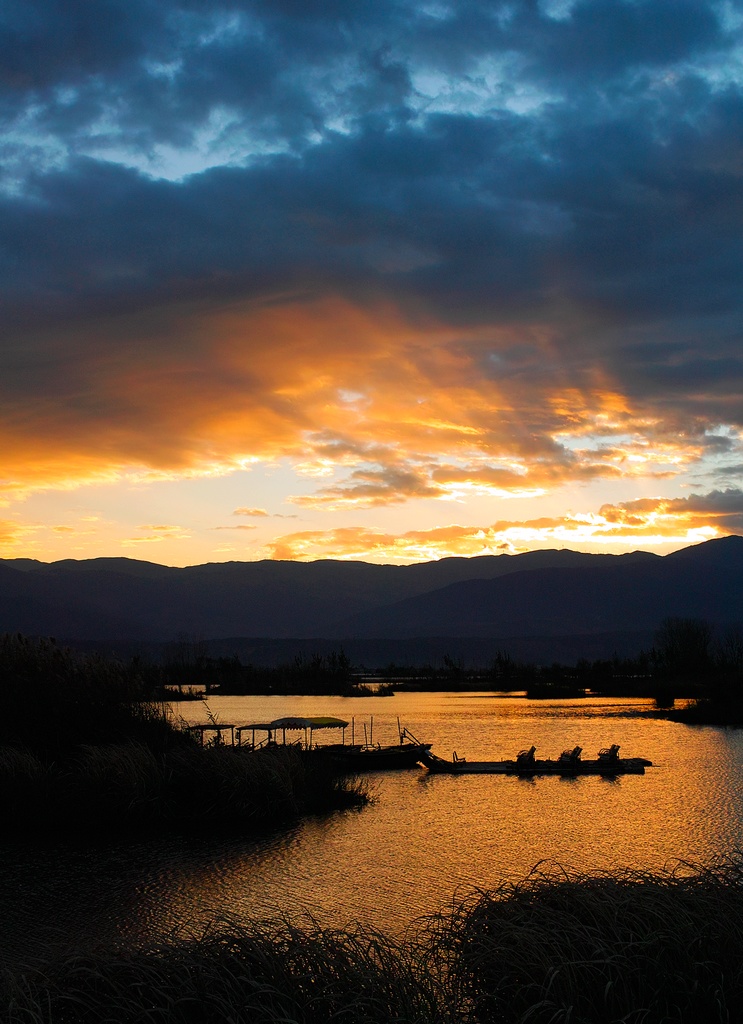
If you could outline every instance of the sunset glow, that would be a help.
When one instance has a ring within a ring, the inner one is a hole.
[[[33,19],[18,8],[10,70],[2,82],[8,146],[0,187],[3,276],[0,394],[0,557],[69,558],[122,555],[177,565],[226,560],[339,558],[397,562],[564,547],[593,551],[668,550],[743,530],[742,179],[740,21],[719,4],[652,0],[551,4],[375,5],[250,5],[237,0],[217,9],[169,0],[156,8],[110,9],[106,32],[86,7]]]

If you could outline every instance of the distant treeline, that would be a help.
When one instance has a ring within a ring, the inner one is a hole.
[[[445,655],[439,662],[404,664],[392,662],[373,671],[363,666],[353,666],[342,649],[328,654],[301,655],[275,668],[242,663],[237,656],[212,658],[205,653],[205,645],[183,641],[172,648],[163,665],[153,668],[152,680],[165,689],[187,691],[189,686],[203,686],[207,692],[230,694],[319,694],[353,696],[371,692],[369,685],[360,680],[376,676],[375,691],[381,681],[389,690],[524,690],[531,697],[580,696],[587,691],[620,696],[650,696],[665,704],[677,697],[698,697],[720,702],[736,700],[743,689],[743,629],[736,626],[716,630],[704,620],[673,618],[664,620],[656,632],[653,647],[634,656],[597,660],[582,659],[571,665],[557,663],[542,665],[519,661],[503,650],[482,667],[465,666],[462,660]]]
[[[530,698],[579,697],[588,691],[604,695],[653,697],[662,705],[669,705],[679,697],[695,698],[699,704],[697,711],[700,716],[712,706],[714,715],[724,708],[743,721],[743,635],[742,627],[732,626],[717,631],[707,622],[695,619],[669,618],[662,622],[656,633],[654,647],[633,657],[594,660],[582,659],[571,665],[556,663],[544,666],[519,661],[502,651],[484,669],[465,668],[461,662],[445,656],[441,665],[426,664],[419,666],[389,664],[380,674],[382,678],[393,681],[396,689],[460,689],[523,690]]]
[[[445,656],[440,664],[409,665],[389,664],[379,673],[383,678],[406,681],[406,688],[421,688],[421,684],[436,684],[442,689],[455,688],[465,683],[477,682],[488,688],[503,690],[524,689],[536,697],[543,689],[546,693],[562,688],[578,693],[587,689],[602,692],[648,695],[675,692],[679,696],[697,695],[702,691],[725,689],[728,684],[734,688],[743,681],[743,630],[733,626],[718,635],[708,623],[692,619],[666,619],[657,630],[653,647],[635,656],[593,660],[581,659],[570,665],[555,662],[547,666],[517,660],[505,651],[498,652],[487,666],[480,668],[465,668],[462,661]]]
[[[652,697],[662,704],[672,704],[675,698],[689,697],[712,703],[716,709],[728,705],[733,715],[743,689],[743,628],[732,625],[723,629],[698,619],[668,618],[659,625],[651,648],[634,656],[541,665],[518,660],[503,650],[481,667],[465,666],[463,660],[445,655],[440,660],[419,664],[390,663],[382,667],[353,665],[343,648],[325,653],[301,654],[275,667],[244,664],[238,656],[209,657],[206,643],[183,638],[169,647],[162,662],[152,662],[137,656],[125,661],[67,652],[50,641],[38,642],[34,672],[46,680],[40,689],[32,691],[46,708],[65,690],[70,698],[59,711],[61,718],[70,718],[61,732],[72,737],[85,717],[91,692],[111,696],[104,716],[101,702],[96,713],[106,735],[115,735],[119,727],[114,720],[123,704],[154,702],[208,694],[241,695],[320,695],[361,696],[405,690],[489,690],[494,692],[525,691],[530,698],[580,696],[589,691],[607,695]],[[23,661],[22,653],[9,654],[10,648],[0,655],[0,665],[14,663],[9,679]],[[13,709],[18,692],[8,698],[7,717],[21,713]],[[45,742],[51,748],[60,732],[54,724]],[[159,727],[151,720],[147,726],[142,720],[136,728],[154,733]]]
[[[162,667],[162,676],[165,687],[177,687],[181,690],[199,684],[209,693],[252,695],[272,694],[364,696],[373,692],[355,674],[350,660],[342,649],[324,654],[299,654],[290,661],[275,667],[244,665],[237,656],[212,658],[203,653],[198,645],[194,645],[191,659],[187,660],[188,648],[179,647],[177,659],[168,658]]]

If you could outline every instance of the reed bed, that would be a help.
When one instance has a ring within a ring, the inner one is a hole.
[[[57,645],[55,640],[0,634],[0,682],[5,710],[0,719],[0,815],[13,822],[15,832],[99,831],[164,828],[260,830],[305,814],[362,805],[369,800],[364,782],[335,776],[330,767],[291,748],[252,751],[218,745],[202,748],[171,719],[164,704],[148,698],[148,686],[140,665],[83,655]]]
[[[439,932],[438,955],[447,954],[473,1021],[512,1024],[708,1024],[743,1020],[743,861],[739,858],[702,870],[684,865],[660,874],[624,871],[590,876],[538,869],[520,883],[507,883],[461,907]]]
[[[325,1024],[344,1021],[364,1024],[455,1024],[452,1009],[441,1002],[426,971],[411,952],[375,931],[343,931],[295,928],[285,923],[268,923],[208,936],[194,943],[176,943],[157,949],[114,956],[80,956],[33,974],[4,978],[5,1024],[196,1024]]]
[[[157,948],[81,955],[6,973],[2,980],[1,1024],[274,1024],[524,1024],[735,1024],[743,1018],[743,862],[740,857],[715,867],[695,868],[684,865],[660,874],[624,871],[591,876],[539,869],[524,880],[474,895],[451,913],[430,918],[405,939],[395,940],[369,929],[335,930],[267,922],[227,928],[193,941],[172,941]]]
[[[325,765],[290,747],[257,751],[228,747],[201,748],[189,743],[159,754],[140,742],[82,746],[59,762],[47,763],[23,747],[0,746],[0,814],[13,821],[16,831],[51,832],[61,830],[80,832],[141,829],[234,830],[251,832],[305,815],[362,805],[369,800],[366,785],[362,780],[335,776]]]
[[[104,744],[137,741],[159,751],[183,742],[183,737],[168,720],[163,703],[148,698],[147,685],[133,664],[129,666],[93,655],[84,655],[59,646],[51,639],[26,637],[19,634],[1,634],[0,639],[0,689],[3,701],[3,714],[0,718],[0,744],[22,745],[48,762],[65,756],[83,744]]]

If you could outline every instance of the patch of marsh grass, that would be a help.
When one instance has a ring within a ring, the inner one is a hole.
[[[713,868],[691,869],[683,865],[662,874],[633,871],[588,875],[538,869],[519,883],[507,883],[461,907],[441,931],[439,953],[446,947],[473,1022],[520,1024],[724,1024],[743,1020],[743,862],[739,857]]]
[[[326,1024],[343,1021],[371,1024],[455,1024],[452,1008],[442,1005],[428,975],[410,951],[373,930],[336,931],[318,928],[302,929],[274,922],[212,935],[197,941],[126,954],[73,957],[41,972],[5,980],[5,1024],[133,1024],[177,1024],[249,1022],[253,1024]]]
[[[341,1024],[575,1024],[737,1024],[742,1018],[743,912],[741,857],[712,868],[680,867],[660,874],[622,871],[591,876],[539,869],[523,880],[475,895],[451,914],[432,917],[407,939],[398,941],[369,929],[298,928],[284,922],[234,926],[193,941],[174,941],[158,948],[75,956],[4,976],[2,983],[2,1024],[195,1024]]]
[[[193,829],[235,828],[241,830],[269,827],[304,814],[362,805],[369,799],[363,782],[335,776],[330,768],[290,747],[254,751],[223,746],[201,748],[171,719],[164,704],[146,698],[147,687],[135,663],[129,665],[60,648],[53,640],[4,633],[0,638],[0,680],[5,710],[0,719],[0,815],[12,815],[17,831],[90,831],[171,827]]]
[[[42,808],[46,807],[49,781],[49,769],[34,753],[24,747],[0,746],[0,808],[6,821],[15,821],[24,817],[28,812],[29,807]]]
[[[61,830],[87,832],[140,829],[220,830],[257,831],[304,815],[361,805],[369,801],[364,781],[334,774],[324,764],[289,746],[256,751],[229,747],[202,748],[190,743],[159,754],[140,742],[83,745],[56,763],[44,764],[34,753],[19,747],[0,746],[0,815],[11,815],[17,832]]]

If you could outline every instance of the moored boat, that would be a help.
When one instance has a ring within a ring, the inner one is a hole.
[[[346,743],[346,733],[349,723],[341,719],[325,716],[301,717],[289,716],[266,723],[258,723],[233,727],[238,744],[254,749],[266,746],[285,745],[296,745],[316,756],[329,759],[341,770],[352,771],[385,770],[416,767],[431,745],[422,743],[405,728],[398,727],[399,743],[384,745],[367,741],[363,744],[354,742],[353,726],[351,742]],[[337,730],[341,732],[341,742],[317,743],[315,733],[320,730]],[[290,735],[298,733],[300,737],[293,741]],[[365,738],[368,731],[364,725]]]
[[[422,743],[404,727],[400,732],[400,743],[387,745],[371,744],[358,747],[340,745],[334,746],[330,752],[331,757],[350,771],[386,770],[416,767],[430,751],[431,744]]]
[[[619,745],[615,744],[610,747],[601,749],[595,759],[582,759],[580,746],[565,751],[556,759],[539,759],[535,757],[536,747],[521,751],[515,759],[484,762],[468,761],[455,755],[450,761],[433,754],[430,750],[423,753],[419,761],[431,774],[501,774],[532,775],[549,774],[569,776],[574,775],[599,775],[610,776],[622,774],[644,774],[645,768],[652,765],[651,761],[641,758],[619,758]]]

